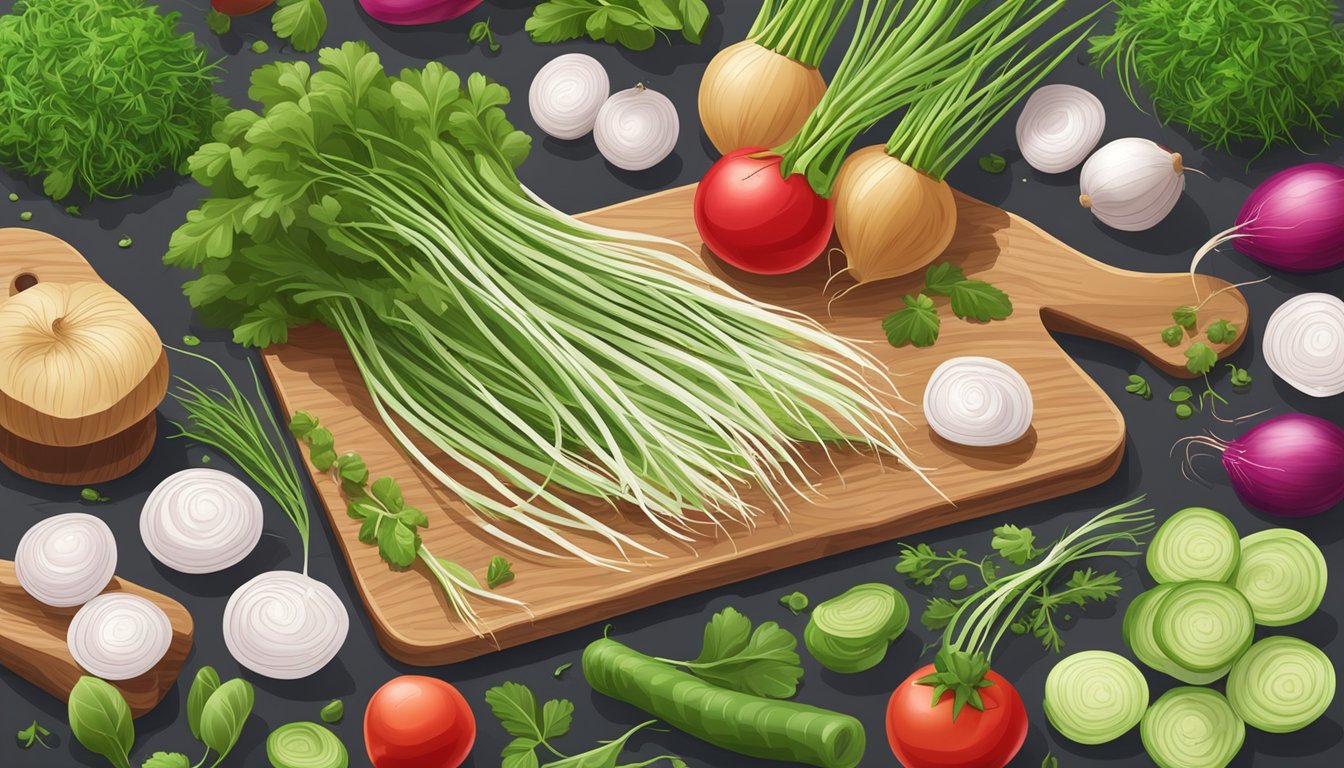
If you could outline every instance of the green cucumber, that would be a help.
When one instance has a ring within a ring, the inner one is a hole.
[[[1222,695],[1213,689],[1196,687],[1178,687],[1167,692],[1151,705],[1141,721],[1140,734],[1147,754],[1159,768],[1225,768],[1236,756],[1245,740],[1245,725]]]
[[[1252,643],[1254,632],[1254,614],[1250,604],[1238,590],[1224,583],[1207,581],[1189,581],[1175,585],[1159,604],[1154,618],[1153,637],[1165,656],[1181,667],[1196,672],[1214,672],[1230,666]]]
[[[1255,643],[1232,667],[1227,683],[1227,697],[1233,709],[1248,725],[1272,733],[1287,733],[1299,730],[1312,723],[1324,713],[1334,698],[1336,682],[1335,669],[1326,654],[1316,647],[1300,639],[1282,636],[1272,636]]]
[[[857,673],[874,667],[885,657],[889,644],[905,630],[909,619],[909,606],[902,594],[887,584],[866,583],[855,586],[840,595],[815,606],[804,632],[804,641],[811,654],[828,669],[842,673]]]
[[[1092,745],[1107,743],[1118,738],[1138,725],[1149,703],[1149,688],[1141,671],[1126,658],[1107,651],[1095,650],[1072,654],[1056,664],[1046,678],[1043,709],[1049,721],[1062,735],[1078,743]]]
[[[1157,671],[1171,676],[1189,685],[1203,685],[1215,682],[1229,672],[1227,667],[1207,672],[1197,672],[1183,668],[1167,657],[1157,643],[1153,632],[1158,607],[1164,598],[1175,588],[1176,584],[1161,584],[1136,596],[1126,610],[1123,621],[1122,634],[1127,646],[1142,663]]]
[[[1267,626],[1285,626],[1304,620],[1316,611],[1323,599],[1327,584],[1328,574],[1327,564],[1320,550],[1308,537],[1292,529],[1278,528],[1250,534],[1241,540],[1242,559],[1232,583],[1248,600],[1254,612],[1256,623]]]
[[[1223,515],[1211,509],[1200,507],[1190,507],[1176,512],[1153,535],[1146,557],[1147,572],[1160,584],[1196,580],[1224,582],[1230,579],[1237,569],[1240,553],[1239,535],[1234,525]]]

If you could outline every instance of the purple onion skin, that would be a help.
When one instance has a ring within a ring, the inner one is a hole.
[[[456,18],[468,12],[480,4],[481,0],[360,0],[360,4],[367,13],[376,20],[389,25],[418,25],[435,23]]]
[[[1344,168],[1329,163],[1313,162],[1292,167],[1274,174],[1254,189],[1239,212],[1236,222],[1240,232],[1250,235],[1233,241],[1237,250],[1269,267],[1288,272],[1310,272],[1330,269],[1344,264]]]
[[[1324,512],[1344,500],[1344,428],[1328,420],[1304,414],[1286,414],[1268,420],[1252,428],[1239,438],[1228,442],[1222,455],[1223,465],[1239,498],[1250,507],[1265,513],[1281,517],[1306,517]]]

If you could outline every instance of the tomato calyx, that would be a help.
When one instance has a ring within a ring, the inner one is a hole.
[[[989,658],[982,652],[970,653],[943,647],[937,654],[934,662],[935,672],[920,678],[914,684],[934,687],[934,691],[930,707],[937,707],[944,694],[950,691],[954,694],[953,717],[954,722],[967,704],[980,711],[986,709],[979,689],[994,685],[986,676],[990,670]]]

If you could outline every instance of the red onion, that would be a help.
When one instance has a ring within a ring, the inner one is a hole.
[[[1304,517],[1324,512],[1344,500],[1344,428],[1328,420],[1304,414],[1284,414],[1270,419],[1252,428],[1238,439],[1226,441],[1210,436],[1196,436],[1183,439],[1185,443],[1205,445],[1220,451],[1223,465],[1239,498],[1251,508],[1279,517]]]
[[[475,8],[482,0],[360,0],[360,4],[371,17],[383,23],[393,25],[416,25],[436,23],[456,18]]]

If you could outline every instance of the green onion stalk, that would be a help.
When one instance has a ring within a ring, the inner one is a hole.
[[[766,509],[786,510],[788,494],[812,495],[811,465],[838,448],[863,449],[911,465],[900,440],[887,372],[875,359],[806,318],[748,298],[693,265],[685,247],[654,237],[606,229],[572,219],[529,193],[515,173],[531,144],[503,115],[508,92],[477,73],[464,82],[437,62],[390,77],[365,45],[322,50],[316,73],[304,62],[274,62],[253,72],[250,94],[262,109],[233,112],[191,160],[193,175],[212,193],[174,234],[165,262],[202,273],[184,288],[203,320],[233,328],[235,341],[256,347],[285,342],[290,328],[318,321],[343,336],[387,432],[426,472],[463,500],[486,531],[523,551],[621,569],[633,558],[663,554],[618,519],[631,510],[657,533],[686,543],[731,528],[748,529]],[[762,506],[743,495],[759,488]]]

